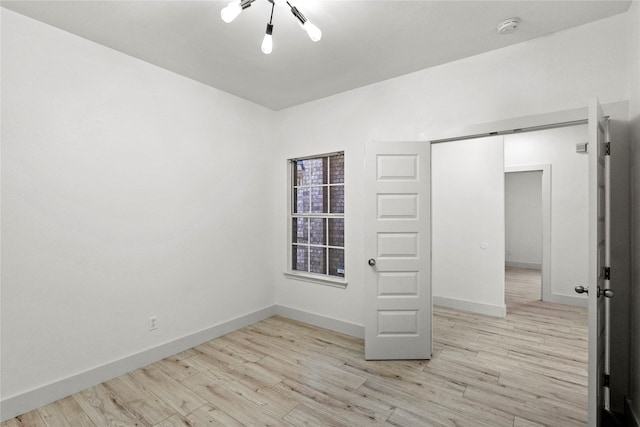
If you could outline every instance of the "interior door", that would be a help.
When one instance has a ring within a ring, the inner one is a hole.
[[[365,254],[366,258],[365,291],[365,358],[369,360],[394,359],[429,359],[432,352],[432,307],[430,277],[430,144],[426,142],[404,142],[392,143],[372,142],[366,146],[365,167]]]
[[[608,171],[606,156],[606,121],[601,108],[597,100],[593,100],[589,106],[588,143],[589,169],[589,241],[588,302],[588,332],[589,336],[588,363],[588,416],[589,426],[601,426],[602,413],[609,406],[605,398],[609,396],[605,391],[605,375],[607,370],[605,364],[605,349],[607,344],[606,339],[605,328],[607,323],[605,305],[605,296],[611,298],[612,294],[608,287],[608,275],[605,271],[609,257],[607,251],[609,247],[608,240],[607,220],[609,204]]]

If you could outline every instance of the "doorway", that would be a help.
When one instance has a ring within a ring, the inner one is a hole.
[[[542,275],[543,265],[543,241],[546,240],[543,228],[543,168],[538,169],[533,167],[525,168],[520,167],[515,170],[505,171],[505,302],[507,306],[518,303],[544,300],[542,289],[543,279]]]
[[[542,241],[542,259],[531,254],[533,247],[524,245],[514,247],[505,236],[506,244],[512,248],[505,248],[505,264],[522,268],[541,268],[541,301],[570,305],[586,306],[586,300],[573,292],[574,283],[582,283],[586,280],[588,235],[588,193],[587,188],[588,164],[586,155],[576,150],[576,146],[584,142],[587,135],[587,127],[585,123],[549,129],[506,135],[504,141],[505,185],[509,185],[510,176],[525,182],[516,183],[520,191],[540,191],[534,180],[535,172],[541,181],[541,195],[541,211],[542,233],[536,230],[537,239]],[[523,197],[517,202],[539,213],[539,208]],[[518,230],[516,237],[528,239],[534,238],[528,230]],[[521,227],[532,228],[535,218],[530,218]],[[505,222],[505,232],[510,232]],[[534,184],[538,190],[532,190]]]
[[[504,189],[506,172],[541,172],[542,224],[542,259],[535,262],[541,266],[541,301],[586,307],[586,299],[576,294],[573,289],[576,283],[585,283],[587,268],[588,220],[587,179],[588,167],[587,158],[582,152],[576,152],[576,147],[587,135],[586,125],[582,123],[509,134],[432,143],[432,262],[433,300],[435,304],[503,317],[506,312],[504,283],[505,255]]]

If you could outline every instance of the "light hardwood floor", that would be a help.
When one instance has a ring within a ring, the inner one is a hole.
[[[587,310],[539,302],[539,276],[530,270],[507,269],[507,318],[501,319],[438,307],[434,308],[434,355],[430,361],[364,361],[362,340],[280,317],[273,317],[5,422],[2,427],[29,426],[231,426],[297,425],[360,426],[375,424],[402,426],[584,426],[586,421]]]

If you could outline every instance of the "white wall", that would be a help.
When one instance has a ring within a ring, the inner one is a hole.
[[[533,171],[531,172],[513,172],[505,174],[505,264],[509,266],[540,269],[542,261],[542,171]]]
[[[588,169],[588,158],[586,154],[576,153],[576,143],[585,143],[587,136],[587,125],[574,126],[508,135],[505,138],[505,166],[511,166],[533,164],[551,164],[551,241],[550,280],[551,302],[568,303],[576,304],[578,300],[586,301],[585,297],[576,295],[574,289],[575,285],[586,283],[588,255],[588,189],[587,185]]]
[[[2,10],[2,375],[2,401],[64,379],[274,305],[273,225],[276,221],[271,181],[274,158],[271,148],[274,112],[7,10]],[[160,327],[151,333],[147,329],[147,318],[156,314]]]
[[[631,219],[632,229],[632,270],[630,308],[631,316],[630,323],[631,327],[630,336],[630,406],[636,417],[636,423],[640,425],[640,2],[634,1],[628,13],[629,27],[628,35],[629,73],[629,85],[630,101],[629,108],[631,151],[631,181],[632,215]]]
[[[431,145],[432,159],[431,209],[432,213],[432,292],[434,304],[499,316],[506,316],[504,292],[505,277],[504,273],[505,257],[504,159],[503,136],[496,136],[435,144]]]
[[[277,172],[279,196],[278,215],[282,218],[278,223],[278,258],[283,270],[286,262],[286,213],[287,188],[285,159],[294,157],[345,149],[346,169],[346,274],[349,284],[344,290],[287,279],[279,272],[275,277],[279,304],[361,325],[364,321],[364,270],[366,266],[363,229],[363,166],[364,145],[370,140],[426,140],[471,125],[542,113],[585,107],[591,97],[598,96],[603,103],[628,99],[626,63],[626,15],[620,15],[553,35],[418,72],[285,110],[280,112],[281,121],[279,154],[283,165]]]

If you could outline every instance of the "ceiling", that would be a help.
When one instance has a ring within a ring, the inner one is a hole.
[[[220,18],[220,11],[228,2],[175,0],[171,1],[137,0],[101,1],[87,0],[65,1],[2,1],[4,7],[274,110],[278,110],[423,69],[560,31],[627,11],[632,1],[613,0],[463,1],[289,0],[311,21],[323,30],[323,39],[314,44],[301,29],[287,6],[276,7],[274,12],[273,53],[265,56],[259,49],[272,8],[268,0],[257,0],[232,23],[226,24]],[[519,31],[505,35],[499,35],[495,28],[500,21],[513,17],[521,17]]]

